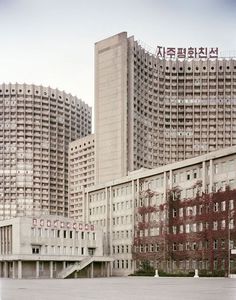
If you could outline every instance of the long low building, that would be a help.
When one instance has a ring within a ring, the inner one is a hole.
[[[80,223],[68,218],[52,216],[44,216],[42,217],[20,217],[2,221],[0,223],[0,276],[12,278],[56,278],[79,277],[102,277],[110,275],[110,263],[112,259],[103,255],[103,235],[101,230],[95,230],[94,225],[84,224]]]
[[[140,170],[131,173],[126,177],[90,188],[85,191],[84,202],[85,211],[84,216],[84,221],[95,226],[102,226],[105,234],[105,254],[114,256],[112,275],[126,275],[132,273],[139,268],[143,261],[147,261],[155,268],[161,269],[170,272],[188,272],[197,268],[202,271],[231,273],[236,271],[236,257],[229,251],[236,246],[235,218],[236,196],[236,146],[209,153],[204,155],[150,170]]]

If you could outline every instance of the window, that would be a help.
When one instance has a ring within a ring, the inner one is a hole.
[[[216,240],[214,240],[213,244],[213,248],[215,251],[218,247],[218,241]]]
[[[221,248],[224,249],[225,249],[225,240],[223,238],[221,241]]]
[[[190,231],[190,225],[188,224],[187,223],[185,227],[186,233],[189,233]]]
[[[32,246],[32,254],[39,254],[40,252],[40,246],[36,245],[34,246]]]
[[[218,228],[218,223],[219,222],[215,221],[213,223],[213,230],[217,230]]]
[[[221,203],[221,210],[224,211],[225,211],[226,207],[226,203],[227,202],[223,201]]]
[[[225,220],[221,220],[221,229],[224,230],[226,225],[226,224]]]
[[[176,234],[177,233],[176,226],[172,226],[172,230],[173,234]]]
[[[177,245],[175,241],[173,244],[173,251],[176,251],[177,249]]]
[[[215,213],[216,211],[217,213],[219,206],[219,205],[216,201],[216,203],[214,203],[214,209],[213,207]]]
[[[171,213],[173,213],[173,217],[177,217],[177,209],[175,208],[173,208],[173,212]]]
[[[200,232],[203,231],[203,223],[201,221],[198,225],[198,229]]]

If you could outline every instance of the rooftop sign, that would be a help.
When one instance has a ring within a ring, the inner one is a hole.
[[[211,48],[204,47],[192,48],[194,47],[185,48],[181,48],[167,47],[157,46],[156,51],[156,53],[157,57],[161,58],[178,59],[194,59],[198,58],[199,59],[214,58],[218,58],[218,50],[217,46],[216,48],[211,47]]]

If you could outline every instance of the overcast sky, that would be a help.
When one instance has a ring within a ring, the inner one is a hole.
[[[236,0],[104,0],[0,0],[0,82],[6,82],[33,83],[60,89],[77,96],[92,106],[94,98],[94,46],[95,42],[122,31],[127,31],[130,36],[134,35],[136,40],[140,40],[144,43],[153,47],[159,45],[175,47],[204,46],[213,47],[218,46],[220,51],[236,50]]]

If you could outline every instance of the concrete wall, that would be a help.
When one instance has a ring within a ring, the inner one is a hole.
[[[127,33],[123,32],[112,37],[99,42],[95,44],[95,127],[96,141],[95,145],[96,169],[96,183],[106,182],[106,181],[126,175],[127,169]]]

